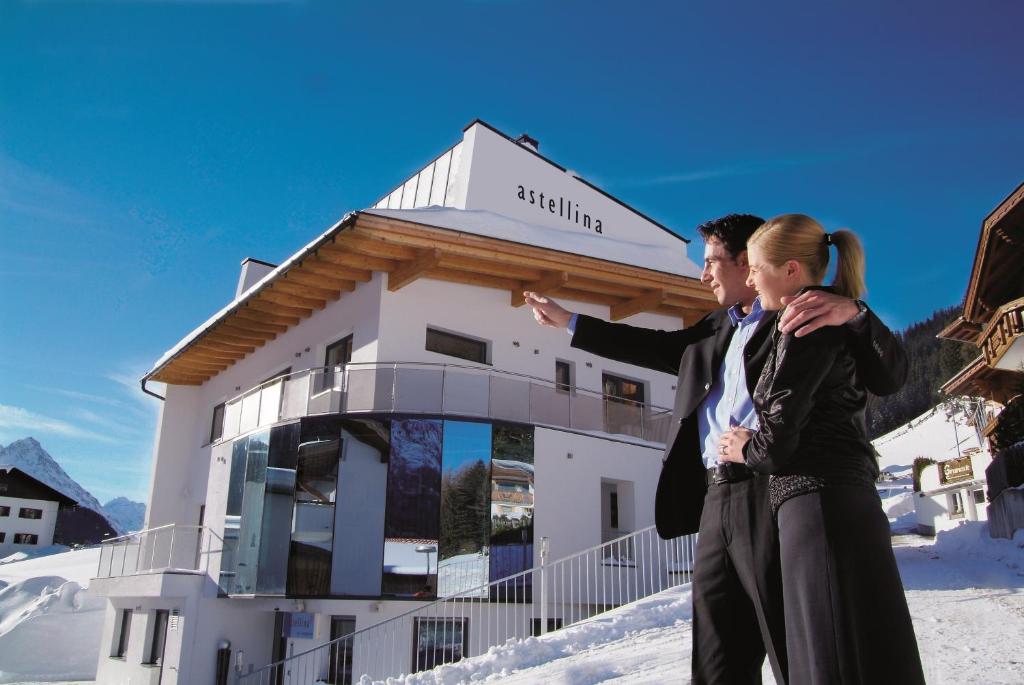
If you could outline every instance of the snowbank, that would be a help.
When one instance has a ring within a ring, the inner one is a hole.
[[[0,682],[42,681],[91,679],[95,676],[106,603],[105,599],[88,596],[85,587],[97,568],[100,549],[94,548],[26,559],[0,565]],[[40,645],[60,645],[60,649],[42,650]]]

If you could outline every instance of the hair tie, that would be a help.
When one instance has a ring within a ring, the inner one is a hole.
[[[826,247],[827,246],[831,246],[832,244],[832,234],[826,232],[824,235],[824,239]]]

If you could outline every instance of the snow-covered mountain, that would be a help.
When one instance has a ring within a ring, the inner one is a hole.
[[[145,504],[129,500],[124,497],[118,497],[103,505],[103,512],[116,529],[123,534],[128,532],[141,530],[144,523],[146,508]]]
[[[103,507],[95,497],[68,475],[45,449],[32,436],[14,442],[5,447],[0,447],[0,463],[14,466],[44,483],[77,501],[80,506],[91,509],[100,514],[104,514]]]

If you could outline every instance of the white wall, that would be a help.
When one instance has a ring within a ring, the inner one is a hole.
[[[528,306],[510,307],[510,292],[488,288],[451,283],[422,278],[396,292],[384,291],[380,327],[379,359],[383,361],[420,361],[474,365],[470,362],[425,350],[426,328],[430,326],[490,341],[492,368],[553,380],[556,358],[575,362],[576,386],[600,392],[602,371],[648,382],[647,401],[661,407],[672,407],[675,394],[673,376],[601,358],[570,347],[571,338],[565,330],[543,327],[536,323]],[[622,323],[673,330],[683,327],[681,320],[664,315],[643,313],[627,318]],[[607,319],[609,307],[566,301],[562,303],[571,310]]]
[[[539,543],[541,536],[549,539],[550,561],[602,543],[601,497],[603,480],[629,481],[633,484],[632,503],[620,493],[620,527],[631,520],[635,531],[654,524],[655,493],[661,469],[662,450],[613,440],[586,436],[550,429],[537,428],[535,434],[535,555],[539,555]]]
[[[0,532],[4,532],[4,542],[0,544],[0,558],[19,551],[33,551],[53,544],[53,537],[59,504],[53,501],[19,498],[0,496],[0,506],[6,506],[10,508],[9,516],[0,517]],[[14,544],[14,536],[19,533],[34,534],[38,536],[37,544]],[[42,517],[38,519],[27,519],[19,517],[20,508],[42,509]]]

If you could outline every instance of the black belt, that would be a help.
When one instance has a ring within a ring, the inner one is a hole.
[[[741,482],[752,478],[754,474],[746,465],[733,462],[720,462],[718,466],[707,469],[706,474],[706,484],[709,486],[716,484]]]

